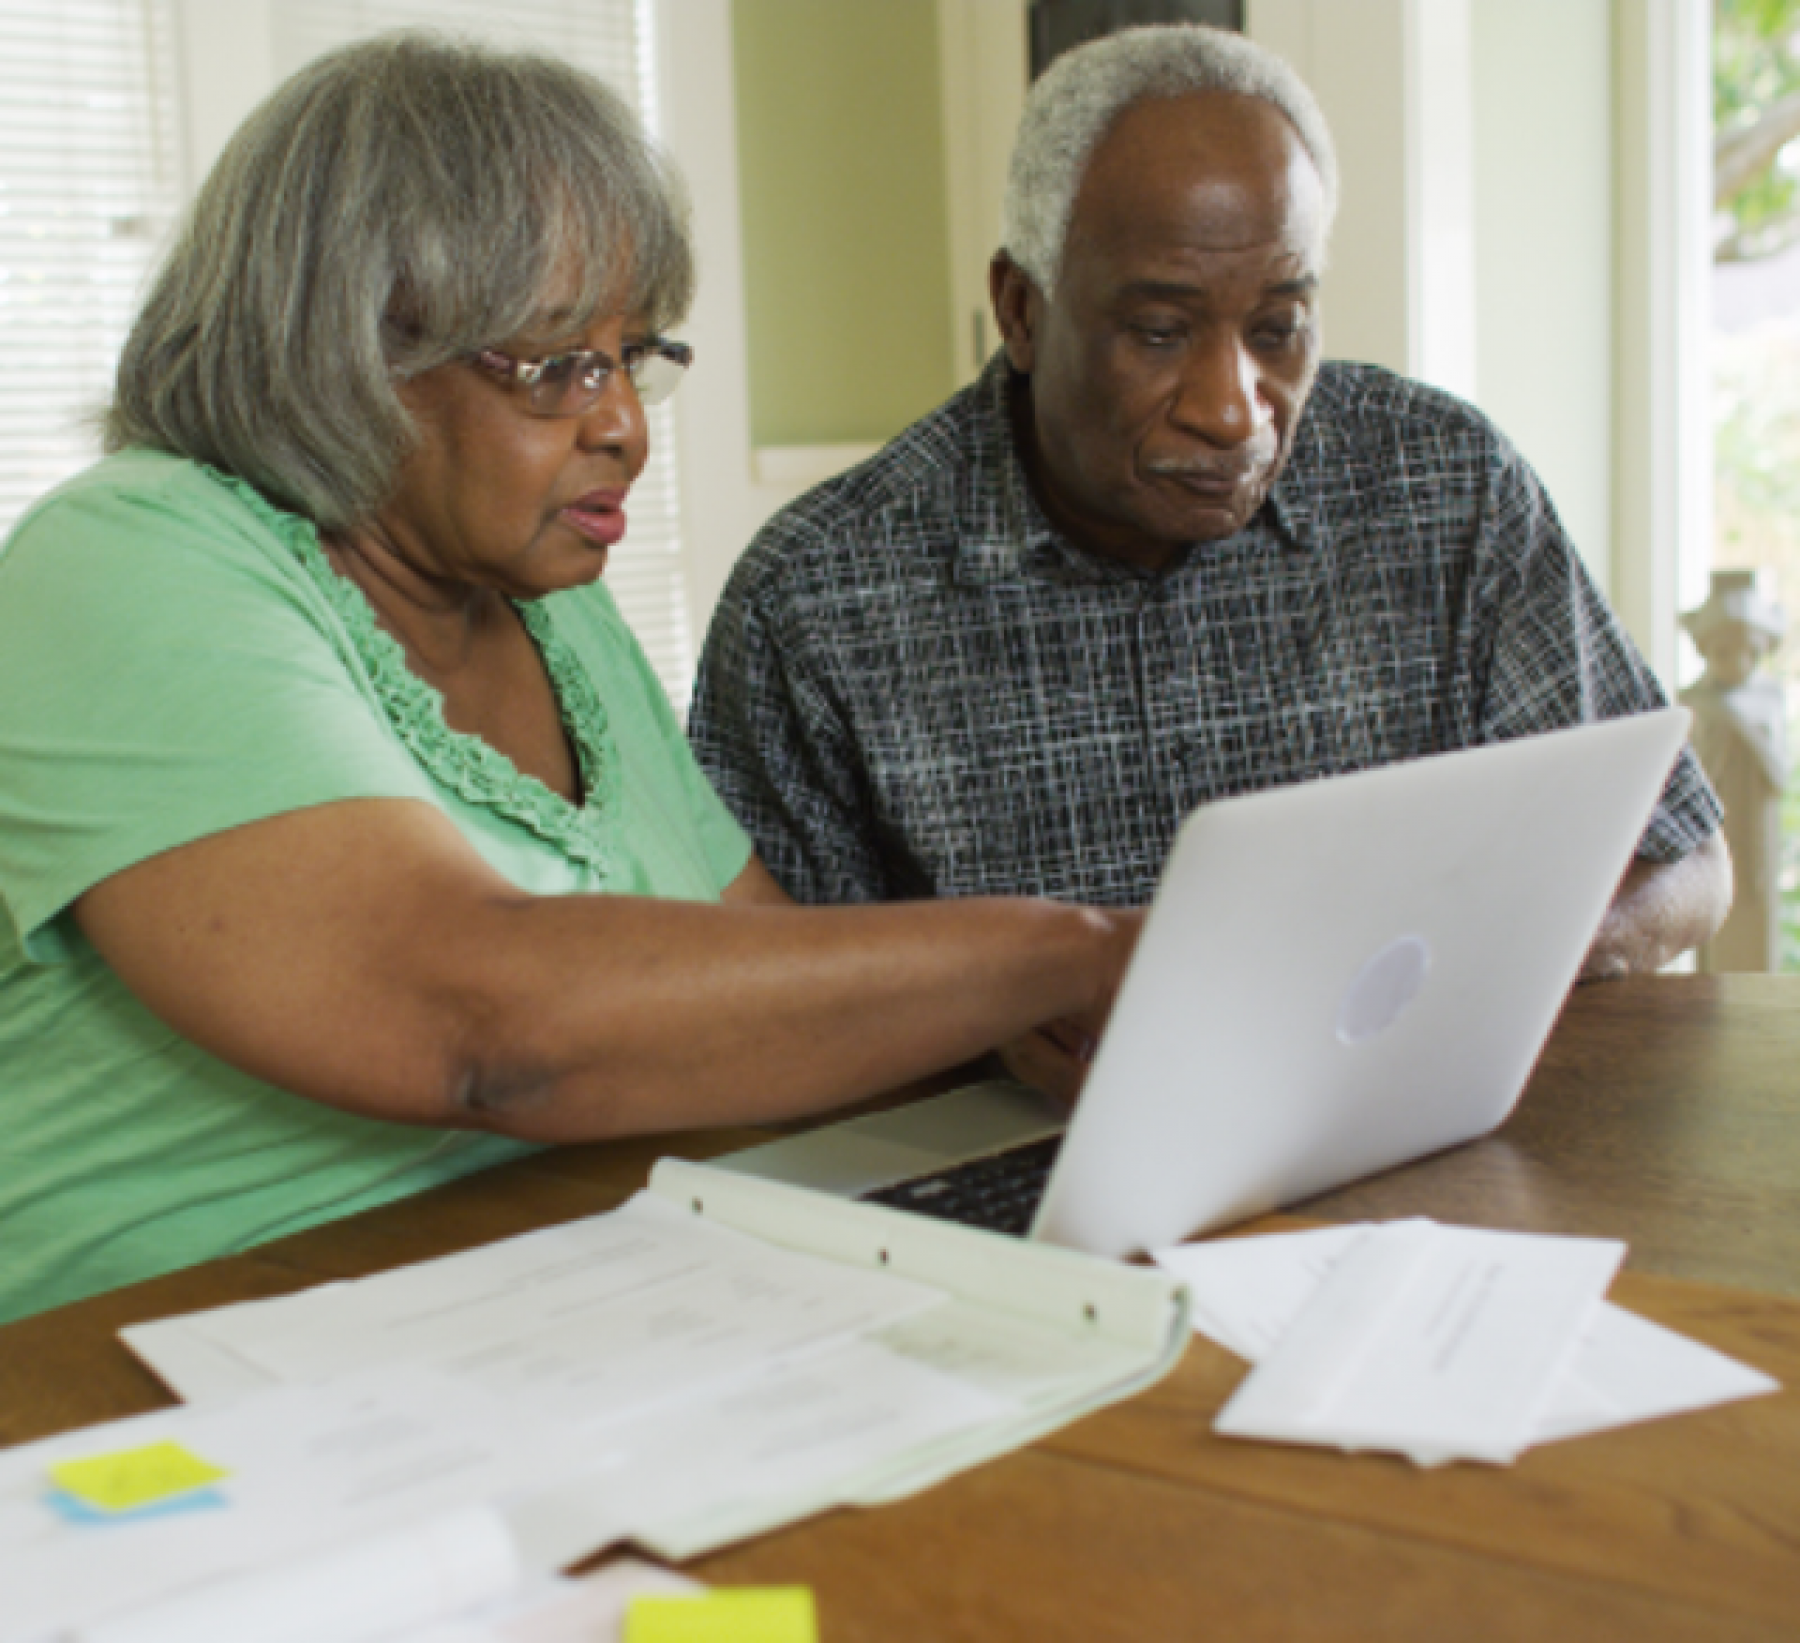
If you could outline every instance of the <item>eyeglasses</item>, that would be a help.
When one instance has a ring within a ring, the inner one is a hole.
[[[656,338],[625,344],[620,361],[600,350],[579,350],[532,360],[519,359],[494,349],[483,349],[470,356],[471,362],[523,391],[522,396],[530,414],[548,418],[582,416],[597,403],[614,371],[622,366],[643,405],[653,405],[667,399],[678,387],[694,355],[690,345],[668,339]]]

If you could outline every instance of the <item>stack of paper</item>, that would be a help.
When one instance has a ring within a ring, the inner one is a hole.
[[[1615,1242],[1475,1230],[1415,1220],[1175,1247],[1156,1254],[1158,1265],[1188,1282],[1194,1327],[1257,1365],[1221,1413],[1215,1427],[1227,1435],[1400,1452],[1423,1466],[1460,1458],[1507,1464],[1532,1443],[1640,1421],[1779,1389],[1771,1378],[1602,1300],[1625,1250]]]
[[[692,1601],[707,1591],[698,1582],[648,1563],[626,1557],[581,1580],[555,1576],[520,1582],[513,1576],[503,1582],[478,1540],[494,1541],[496,1521],[476,1531],[473,1513],[460,1525],[448,1521],[331,1556],[240,1576],[65,1636],[73,1643],[343,1643],[626,1643],[626,1614],[645,1599]],[[475,1569],[458,1569],[461,1558],[473,1550]]]
[[[127,1330],[128,1342],[192,1405],[0,1453],[0,1643],[112,1624],[96,1643],[150,1643],[215,1634],[350,1642],[393,1632],[397,1616],[444,1614],[622,1540],[678,1559],[836,1505],[885,1500],[938,1480],[1152,1382],[1176,1362],[1189,1336],[1183,1288],[1167,1275],[667,1160],[646,1192],[615,1213],[370,1279]],[[161,1631],[128,1629],[170,1602],[177,1618]],[[258,1605],[299,1629],[242,1621]]]

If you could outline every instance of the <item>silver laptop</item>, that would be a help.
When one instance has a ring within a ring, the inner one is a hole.
[[[1187,818],[1166,864],[1150,915],[1072,1120],[1020,1085],[991,1082],[715,1159],[716,1166],[977,1223],[1112,1257],[1163,1246],[1492,1131],[1513,1108],[1686,737],[1689,714],[1670,709],[1209,804]]]

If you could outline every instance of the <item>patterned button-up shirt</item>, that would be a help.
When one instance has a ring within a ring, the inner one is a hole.
[[[811,491],[764,527],[736,569],[707,638],[690,729],[700,760],[778,880],[801,901],[832,902],[1026,892],[1113,906],[1146,902],[1184,814],[1209,800],[1652,708],[1664,695],[1582,568],[1537,478],[1497,430],[1464,403],[1371,366],[1325,364],[1303,414],[1291,459],[1259,513],[1235,536],[1190,547],[1155,575],[1085,552],[1057,535],[1034,502],[1012,443],[1003,355],[979,379],[861,466]],[[1653,861],[1677,860],[1717,827],[1720,809],[1691,755],[1683,753],[1638,852]]]

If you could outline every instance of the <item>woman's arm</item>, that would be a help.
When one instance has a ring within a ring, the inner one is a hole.
[[[1098,1008],[1079,1018],[1067,1017],[1046,1021],[998,1048],[999,1061],[1009,1075],[1070,1107],[1078,1099],[1098,1044],[1099,1033],[1111,1002],[1109,995]],[[744,871],[723,894],[726,902],[792,906],[794,901],[754,855]],[[1113,913],[1112,918],[1131,921],[1133,929],[1141,927],[1140,913]]]
[[[757,905],[791,907],[797,905],[767,869],[756,855],[752,855],[744,869],[722,893],[722,899],[727,905],[744,906]]]
[[[575,1140],[796,1115],[876,1092],[975,1056],[1048,1020],[1104,1009],[1137,934],[1135,919],[1040,901],[975,900],[842,909],[793,908],[754,863],[717,906],[600,895],[536,897],[520,893],[485,864],[444,816],[412,800],[370,800],[323,805],[211,835],[132,866],[94,886],[74,908],[82,931],[135,995],[177,1031],[228,1062],[279,1086],[338,1107],[391,1120],[486,1129],[541,1141]]]

